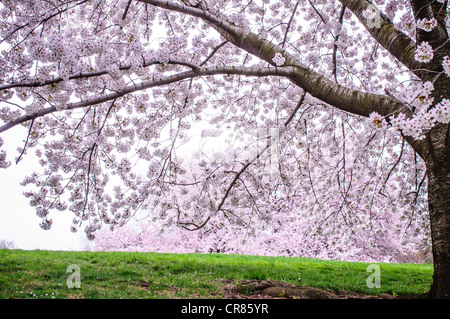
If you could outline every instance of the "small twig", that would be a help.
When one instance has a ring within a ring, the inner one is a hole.
[[[26,149],[28,143],[32,128],[35,119],[32,119],[32,121],[30,125],[26,140],[23,148],[19,156],[16,161],[16,165],[17,165],[24,153]]]
[[[202,66],[206,64],[213,56],[218,50],[226,44],[229,42],[226,40],[220,43],[220,44],[213,48],[213,50],[203,62],[198,65],[201,66]]]
[[[401,151],[399,156],[396,162],[392,167],[389,172],[384,182],[384,186],[385,186],[387,182],[390,177],[391,174],[395,168],[399,163],[403,155],[404,148],[405,144],[405,139],[403,139],[402,142]]]
[[[88,169],[86,179],[86,188],[85,192],[86,196],[84,205],[83,209],[83,213],[82,215],[84,218],[86,209],[88,203],[90,188],[90,179],[92,160],[93,154],[97,146],[97,145],[95,142],[92,147],[90,149],[90,153],[88,163]],[[86,150],[85,154],[87,152]]]
[[[126,7],[122,17],[122,20],[126,20],[125,19],[128,13],[130,5],[131,5],[132,1],[133,0],[129,0],[129,1]]]
[[[194,231],[198,230],[202,228],[207,224],[210,219],[210,215],[202,224],[198,225],[194,223],[188,222],[178,222],[183,228],[189,231]],[[195,228],[190,228],[187,226],[192,226]]]
[[[322,22],[323,22],[325,26],[333,37],[333,38],[335,37],[332,31],[329,27],[326,21],[322,15],[316,8],[313,3],[309,0],[308,1],[310,5],[311,5],[313,9],[320,18]]]
[[[250,165],[252,164],[259,158],[271,147],[271,143],[268,143],[258,152],[259,153],[255,156],[242,167],[241,170],[235,173],[236,174],[234,178],[227,189],[224,196],[222,198],[221,202],[220,202],[216,211],[217,212],[221,209],[225,202],[231,190],[237,181]],[[303,103],[306,95],[306,92],[304,92],[299,102],[294,110],[290,115],[286,121],[285,120],[284,127],[286,127],[291,122],[295,115],[296,114]]]
[[[285,34],[284,33],[284,38],[281,44],[281,48],[284,49],[284,48],[287,38],[288,33],[292,22],[297,10],[299,3],[299,1],[297,1],[293,10],[293,12],[288,23]]]
[[[346,7],[344,4],[341,9],[340,15],[339,18],[339,22],[341,25],[334,40],[333,55],[332,57],[333,61],[333,68],[332,75],[334,76],[336,83],[338,82],[337,77],[337,53],[338,47],[337,43],[339,39],[341,33],[344,15],[345,13]]]
[[[427,176],[427,172],[426,170],[417,188],[416,194],[414,199],[413,202],[416,203],[417,201],[417,199],[419,195],[420,190]]]

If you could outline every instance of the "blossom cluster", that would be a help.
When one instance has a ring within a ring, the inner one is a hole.
[[[421,19],[417,20],[417,27],[425,31],[429,32],[433,30],[437,25],[437,20],[433,18],[431,19],[423,18],[425,19]]]
[[[423,41],[417,48],[414,57],[416,61],[424,63],[426,63],[430,62],[433,58],[434,54],[433,49],[430,44],[427,41]]]
[[[9,163],[6,159],[6,152],[4,150],[0,150],[0,168],[6,168],[10,166],[10,161]],[[0,148],[4,143],[4,142],[2,138],[0,136]]]
[[[275,64],[277,66],[283,66],[285,62],[286,59],[285,58],[281,53],[277,52],[272,60]]]
[[[449,107],[449,100],[444,98],[441,102],[434,106],[431,110],[427,111],[421,111],[415,114],[412,118],[408,119],[406,117],[404,114],[400,113],[397,117],[393,116],[390,118],[390,122],[394,128],[397,128],[402,131],[403,134],[410,136],[416,139],[420,139],[424,138],[424,134],[438,123],[446,124],[450,122]]]
[[[387,122],[384,117],[379,114],[375,112],[374,112],[370,114],[368,119],[369,123],[373,125],[376,130],[384,130],[387,126]]]
[[[378,12],[376,12],[374,8],[367,8],[369,9],[365,9],[362,13],[363,17],[370,20],[373,19],[377,16]]]
[[[424,138],[424,134],[434,127],[436,124],[441,123],[446,124],[450,122],[448,112],[449,100],[445,98],[435,105],[433,105],[434,99],[432,93],[434,89],[434,85],[429,81],[424,83],[418,88],[412,88],[408,94],[410,99],[409,103],[414,106],[415,111],[412,117],[407,118],[405,114],[400,113],[396,116],[390,116],[388,122],[387,119],[376,112],[374,112],[368,117],[368,122],[374,129],[381,130],[388,128],[388,123],[394,128],[399,130],[405,135],[410,136],[416,139],[420,139]]]

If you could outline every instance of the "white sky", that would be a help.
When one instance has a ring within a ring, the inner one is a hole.
[[[81,229],[78,233],[71,233],[70,228],[74,215],[68,211],[62,212],[52,211],[49,217],[54,221],[50,230],[43,230],[38,224],[42,221],[35,213],[34,208],[29,205],[29,199],[22,194],[28,188],[20,185],[21,181],[35,171],[41,173],[43,169],[39,164],[37,158],[34,154],[35,148],[28,149],[28,153],[22,157],[21,161],[16,166],[15,159],[19,154],[16,148],[23,147],[28,132],[26,127],[17,126],[1,134],[5,144],[0,149],[7,151],[7,160],[11,162],[11,166],[6,169],[0,169],[0,240],[12,241],[17,249],[32,250],[36,249],[47,250],[86,250],[89,243]],[[208,144],[205,139],[200,143],[201,130],[208,126],[198,126],[189,132],[192,137],[190,142],[177,150],[177,154],[182,156],[193,157],[194,152],[200,148],[203,150],[210,149],[217,151],[225,151],[217,146],[222,144],[217,137],[210,140]]]
[[[14,242],[15,247],[19,249],[30,250],[38,249],[45,250],[81,250],[85,249],[87,240],[83,236],[82,232],[73,234],[69,229],[73,215],[67,212],[57,213],[50,214],[53,221],[52,229],[45,231],[39,225],[41,219],[35,215],[34,208],[29,205],[29,199],[22,194],[27,188],[20,185],[24,177],[30,175],[33,171],[33,166],[37,164],[36,170],[43,169],[32,156],[25,156],[17,166],[13,160],[18,156],[17,147],[23,147],[23,141],[26,137],[27,131],[22,127],[17,127],[1,134],[5,143],[1,148],[7,151],[7,157],[11,164],[10,168],[4,169],[0,169],[0,240],[5,240]],[[34,149],[30,149],[30,155],[34,154]]]
[[[14,242],[15,248],[29,250],[39,249],[44,250],[86,250],[89,243],[85,236],[83,230],[73,234],[70,229],[74,215],[68,211],[63,212],[53,211],[49,214],[53,222],[51,230],[43,230],[38,224],[42,221],[35,213],[34,208],[29,205],[29,199],[22,194],[28,188],[20,185],[25,176],[29,176],[33,171],[42,172],[43,168],[39,165],[38,160],[34,154],[35,148],[28,149],[28,154],[24,155],[19,163],[15,165],[15,159],[19,154],[16,148],[23,147],[28,132],[26,127],[17,126],[1,134],[5,144],[0,149],[7,151],[7,160],[11,162],[11,166],[6,169],[0,169],[0,239]],[[193,158],[197,150],[216,152],[222,153],[226,151],[223,137],[201,138],[201,130],[207,128],[213,128],[205,123],[204,125],[197,125],[188,132],[192,139],[188,143],[177,149],[177,155],[183,158]],[[237,138],[242,137],[238,134]]]

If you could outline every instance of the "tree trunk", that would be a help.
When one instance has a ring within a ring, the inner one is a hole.
[[[441,126],[433,130],[434,132],[427,137],[427,156],[425,160],[427,166],[428,188],[428,200],[431,230],[432,246],[434,268],[433,283],[429,295],[434,298],[446,298],[450,299],[450,160],[448,144],[450,132],[450,125]]]
[[[433,283],[430,292],[430,297],[443,298],[450,298],[450,170],[447,168],[445,173],[436,176],[432,173],[428,173],[428,197],[431,231],[434,268]]]

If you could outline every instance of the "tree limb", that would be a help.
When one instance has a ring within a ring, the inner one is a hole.
[[[0,91],[9,89],[13,88],[28,87],[39,87],[56,84],[64,81],[65,79],[61,77],[56,78],[43,81],[23,82],[13,83],[2,85],[0,85]],[[68,77],[68,80],[87,79],[92,77],[96,77],[109,74],[107,70],[100,71],[76,74]],[[196,69],[199,67],[189,62],[174,60],[169,60],[166,64],[175,65],[180,65],[188,67],[192,69]],[[154,65],[158,65],[162,62],[155,60],[142,63],[141,67],[145,68]],[[132,65],[120,66],[118,70],[125,71],[131,69]]]
[[[334,77],[336,83],[338,82],[337,75],[337,60],[338,42],[342,28],[342,27],[344,16],[346,9],[345,5],[342,5],[342,6],[339,17],[339,22],[341,26],[340,27],[334,39],[333,53],[332,57],[333,65],[333,69],[332,74]]]
[[[420,63],[414,60],[414,56],[416,48],[416,44],[412,39],[402,32],[396,29],[393,23],[381,12],[367,0],[338,0],[352,12],[377,42],[379,43],[399,61],[415,74],[419,76],[420,72],[415,70],[419,67]],[[377,13],[379,20],[375,21],[376,22],[369,20],[363,16],[363,11],[369,7],[378,11]]]
[[[446,6],[445,6],[437,1],[423,0],[413,0],[415,1],[410,1],[415,20],[424,19],[430,19],[435,18],[437,22],[437,26],[432,30],[428,32],[419,28],[416,28],[416,42],[428,41],[435,51],[443,51],[443,55],[447,55],[450,48],[449,37],[447,31],[445,19],[446,11]],[[438,50],[445,46],[447,46],[442,50]]]
[[[234,67],[221,67],[201,68],[199,67],[194,70],[183,72],[162,78],[163,79],[147,81],[140,84],[129,86],[120,91],[104,95],[97,98],[79,102],[69,103],[62,108],[57,108],[54,106],[43,109],[34,114],[25,115],[0,127],[0,133],[4,132],[17,125],[58,111],[71,110],[99,104],[122,97],[128,94],[139,91],[159,86],[166,85],[188,79],[202,76],[219,75],[227,74],[232,75],[257,76],[257,77],[268,76],[282,76],[286,77],[292,75],[294,71],[293,67],[271,68],[251,68],[232,66]]]
[[[392,97],[376,94],[368,93],[338,85],[324,76],[302,65],[300,61],[275,44],[251,32],[229,23],[215,16],[208,11],[190,7],[170,1],[154,0],[139,0],[162,8],[198,17],[207,22],[229,41],[238,47],[275,66],[272,60],[276,53],[281,53],[286,59],[285,66],[294,66],[295,70],[294,75],[289,77],[293,83],[299,86],[313,96],[341,110],[366,117],[373,112],[377,112],[384,116],[401,112],[409,116],[409,110],[398,100]],[[392,50],[396,52],[406,44],[415,53],[415,43],[405,35],[395,29],[390,21],[384,18],[388,21],[380,35],[389,36],[381,39],[393,41]],[[350,4],[354,10],[358,9],[359,14],[362,18],[362,10],[366,8],[368,2],[362,0],[354,1],[340,1],[345,5]]]

